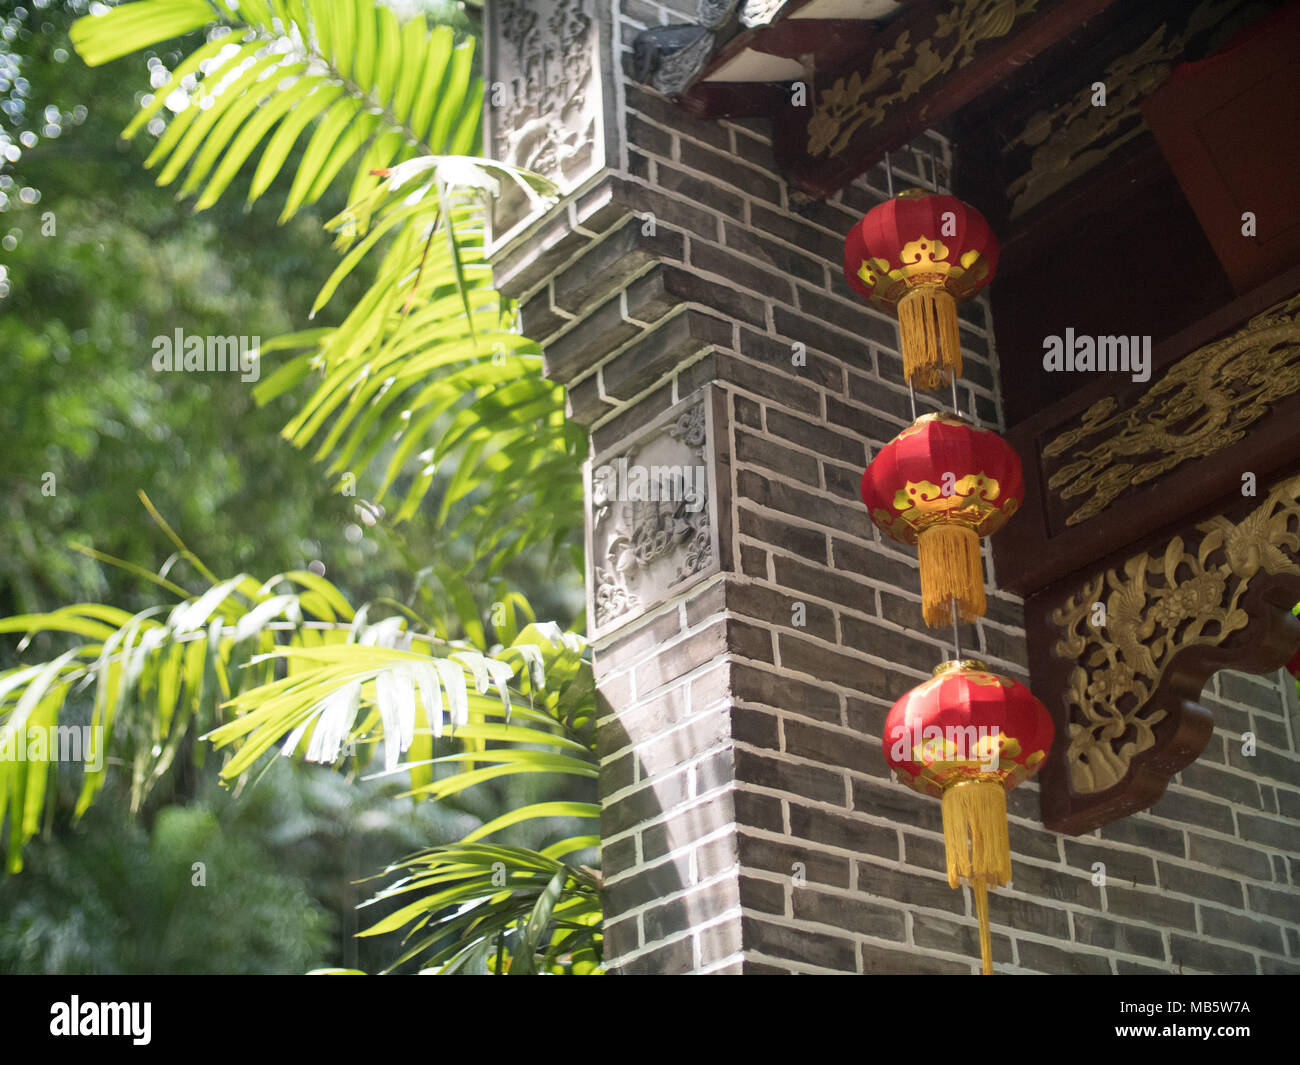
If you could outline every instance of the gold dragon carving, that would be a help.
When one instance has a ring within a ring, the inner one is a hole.
[[[1211,455],[1242,440],[1249,426],[1269,412],[1277,401],[1300,391],[1300,297],[1299,293],[1261,312],[1233,335],[1201,348],[1178,361],[1132,406],[1122,409],[1112,396],[1097,401],[1082,414],[1079,425],[1055,437],[1042,449],[1045,457],[1059,456],[1074,448],[1070,461],[1051,472],[1046,485],[1063,501],[1083,497],[1087,501],[1067,517],[1067,525],[1076,525],[1099,514],[1125,491],[1153,480],[1189,460]],[[1100,437],[1102,441],[1089,448],[1076,448],[1081,442]]]
[[[878,126],[892,107],[911,98],[932,80],[970,63],[980,42],[1005,36],[1019,19],[1035,10],[1039,0],[959,0],[950,10],[938,16],[932,36],[913,47],[909,32],[901,33],[890,47],[878,49],[865,76],[857,70],[847,78],[841,77],[820,94],[815,111],[808,123],[808,154],[813,157],[840,154],[862,125]],[[878,91],[901,74],[896,90],[881,95]]]
[[[1007,195],[1012,201],[1010,216],[1013,220],[1093,168],[1147,129],[1139,104],[1169,77],[1174,63],[1197,35],[1217,27],[1222,37],[1225,19],[1240,13],[1248,6],[1247,0],[1205,0],[1193,10],[1183,31],[1169,35],[1167,24],[1161,24],[1139,48],[1116,59],[1100,78],[1092,79],[1070,99],[1050,112],[1040,111],[1029,117],[1020,133],[1002,148],[1004,155],[1020,147],[1033,147],[1027,171],[1008,186]],[[1094,106],[1094,80],[1105,84],[1105,106]]]
[[[1052,616],[1053,624],[1064,632],[1053,648],[1057,656],[1075,661],[1065,692],[1069,730],[1066,762],[1075,793],[1093,793],[1115,786],[1126,776],[1133,758],[1154,745],[1154,728],[1168,713],[1151,699],[1176,654],[1193,646],[1218,646],[1250,622],[1241,602],[1252,580],[1261,574],[1300,574],[1300,476],[1278,484],[1262,503],[1237,524],[1220,515],[1197,526],[1199,544],[1185,544],[1182,537],[1173,538],[1162,555],[1142,553],[1084,583]]]

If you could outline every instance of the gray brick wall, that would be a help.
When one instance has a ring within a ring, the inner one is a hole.
[[[939,804],[890,781],[879,743],[888,706],[951,653],[950,633],[922,625],[915,554],[881,539],[866,517],[856,487],[867,458],[911,421],[893,319],[864,307],[840,276],[843,233],[886,194],[880,166],[827,203],[795,203],[776,169],[762,123],[696,121],[645,88],[618,78],[616,97],[626,139],[612,173],[497,261],[503,287],[523,301],[523,329],[545,344],[547,372],[568,387],[570,415],[591,427],[596,453],[622,440],[676,402],[706,386],[723,397],[717,467],[728,488],[732,566],[597,644],[608,957],[614,972],[978,972],[974,900],[946,885]],[[1281,680],[1222,673],[1205,696],[1220,725],[1208,752],[1180,775],[1157,807],[1076,840],[1043,829],[1034,782],[1009,795],[1014,884],[990,895],[995,965],[1003,972],[1300,972],[1300,773],[1294,688]],[[963,651],[1027,682],[1022,602],[998,589],[991,571],[988,617],[962,630]],[[964,413],[1000,427],[994,344],[985,300],[962,309],[965,375],[959,397]],[[948,144],[936,134],[893,156],[896,188],[931,183],[930,152],[949,165]],[[625,51],[644,24],[688,19],[694,11],[624,0],[615,37]],[[1258,738],[1256,757],[1240,755],[1244,731]],[[1095,862],[1105,863],[1105,886],[1093,883]],[[797,344],[806,347],[806,364],[791,362]]]

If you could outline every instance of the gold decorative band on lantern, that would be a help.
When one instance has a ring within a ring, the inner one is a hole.
[[[950,672],[974,672],[987,673],[991,672],[989,667],[984,661],[974,658],[949,660],[939,663],[932,671],[932,676],[937,677]]]
[[[939,284],[913,287],[899,300],[897,309],[905,377],[915,386],[928,391],[946,386],[954,376],[960,378],[962,371],[962,354],[955,297]]]

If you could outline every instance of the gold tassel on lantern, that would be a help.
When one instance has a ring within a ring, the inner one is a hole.
[[[955,889],[963,880],[971,885],[975,894],[984,975],[992,973],[992,956],[987,897],[987,888],[990,883],[1000,886],[1011,880],[1009,836],[1006,815],[1005,789],[999,780],[967,780],[947,788],[942,795],[942,813],[949,884]]]
[[[905,377],[916,386],[925,389],[936,389],[947,383],[951,376],[961,377],[962,367],[961,345],[955,298],[945,289],[935,285],[922,285],[908,291],[897,304]]]
[[[955,599],[962,620],[971,621],[983,616],[986,610],[980,539],[970,526],[951,523],[934,524],[920,532],[917,541],[920,570],[923,616],[929,626],[938,626],[951,622],[951,602]]]

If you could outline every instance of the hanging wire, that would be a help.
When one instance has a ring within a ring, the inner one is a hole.
[[[890,158],[890,153],[886,152],[884,155],[884,161],[886,169],[887,185],[888,196],[893,199],[894,193],[892,169]]]
[[[955,659],[960,660],[962,655],[961,648],[959,628],[958,609],[955,596],[951,601],[953,631]]]
[[[911,412],[911,418],[914,423],[917,418],[916,396],[913,384],[909,377],[908,384]]]

